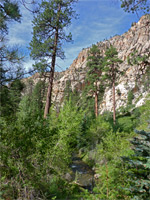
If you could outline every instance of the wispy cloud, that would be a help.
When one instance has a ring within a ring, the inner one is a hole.
[[[34,61],[33,60],[28,58],[28,59],[25,60],[23,64],[24,64],[24,68],[28,70],[32,68],[32,66],[34,63]]]
[[[32,17],[31,13],[22,6],[21,9],[22,16],[22,20],[21,23],[16,23],[18,22],[12,23],[9,25],[9,40],[8,44],[11,45],[16,45],[16,44],[25,46],[27,47],[29,42],[31,38],[32,25],[31,24]]]

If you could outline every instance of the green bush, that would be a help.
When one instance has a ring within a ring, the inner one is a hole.
[[[123,189],[123,188],[128,186],[129,182],[127,179],[128,176],[127,171],[124,164],[122,164],[121,157],[122,156],[128,155],[132,154],[132,150],[130,148],[130,144],[129,140],[132,136],[132,134],[129,134],[124,132],[120,133],[120,132],[115,133],[111,131],[108,131],[107,133],[102,139],[101,143],[97,144],[96,149],[96,173],[99,177],[97,178],[95,182],[95,186],[93,190],[93,194],[89,195],[85,195],[85,199],[105,199],[103,200],[108,199],[112,200],[117,199],[126,199],[130,200],[129,194],[131,194],[129,192]]]
[[[110,132],[112,128],[109,122],[106,121],[103,117],[99,115],[96,119],[94,119],[90,127],[89,128],[88,132],[88,136],[90,139],[89,144],[90,142],[92,146],[96,146],[96,144],[98,144],[103,140],[101,139],[105,138],[108,133],[109,132]]]
[[[118,128],[121,130],[119,131],[129,132],[133,131],[135,127],[135,123],[132,118],[133,117],[127,117],[125,116],[121,118],[118,118],[117,122]]]
[[[32,104],[28,103],[29,101],[28,97],[24,97],[21,101],[17,120],[9,123],[2,118],[0,122],[2,130],[1,138],[2,160],[1,158],[2,176],[2,190],[1,197],[2,199],[6,197],[11,199],[15,199],[19,198],[23,199],[27,198],[32,199],[32,198],[36,199],[40,198],[45,199],[50,199],[54,196],[59,198],[72,193],[69,188],[72,187],[63,179],[64,175],[69,169],[69,164],[71,161],[71,155],[77,145],[77,139],[80,136],[82,129],[81,125],[83,116],[83,112],[79,111],[69,103],[65,104],[58,117],[56,112],[51,112],[50,116],[47,120],[43,120],[38,114],[32,111]]]
[[[137,129],[142,130],[149,131],[148,126],[148,121],[150,118],[150,101],[148,98],[144,105],[139,108],[140,116],[139,120],[139,124],[137,125]]]
[[[127,100],[128,100],[127,104],[130,105],[131,105],[134,98],[133,90],[132,92],[131,89],[128,93],[128,95]]]

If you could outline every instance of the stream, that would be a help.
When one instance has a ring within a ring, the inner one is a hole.
[[[72,172],[72,177],[75,183],[84,188],[85,189],[89,189],[87,190],[92,191],[94,186],[94,173],[92,169],[85,163],[84,163],[80,157],[77,156],[79,155],[74,155],[72,159],[72,164],[70,166],[72,170],[73,174]]]

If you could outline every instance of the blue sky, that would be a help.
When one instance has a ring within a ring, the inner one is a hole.
[[[56,66],[56,71],[60,71],[64,70],[70,66],[75,58],[77,57],[80,51],[84,48],[90,47],[91,45],[103,40],[108,39],[112,36],[116,35],[116,34],[120,35],[129,30],[131,26],[132,22],[137,22],[141,15],[139,12],[139,17],[135,14],[131,14],[124,12],[120,5],[120,0],[79,0],[79,2],[73,6],[79,16],[77,20],[73,19],[71,26],[66,30],[72,33],[73,38],[73,42],[69,43],[64,43],[63,48],[65,52],[66,59],[64,60],[57,59],[57,63],[60,67]],[[24,66],[27,68],[31,67],[34,62],[29,56],[29,52],[28,47],[32,37],[32,25],[31,20],[32,22],[32,17],[31,13],[22,7],[21,9],[22,15],[22,24],[14,23],[9,24],[9,35],[8,37],[9,41],[8,43],[10,46],[17,45],[19,46],[23,54],[25,54],[25,59]]]

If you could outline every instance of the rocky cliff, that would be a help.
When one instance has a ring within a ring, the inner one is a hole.
[[[141,17],[138,23],[133,23],[131,28],[127,32],[120,36],[118,35],[111,38],[111,39],[96,43],[103,53],[105,52],[106,48],[112,45],[117,49],[118,53],[118,57],[124,61],[120,64],[120,68],[124,71],[124,75],[118,80],[118,84],[116,87],[116,105],[117,109],[122,106],[125,106],[127,102],[128,92],[132,91],[134,95],[133,103],[137,106],[143,104],[145,98],[150,91],[150,79],[147,87],[146,90],[142,81],[140,87],[137,87],[136,81],[137,73],[139,73],[139,66],[135,65],[135,66],[128,65],[127,58],[132,52],[137,51],[141,55],[150,55],[150,19],[149,15]],[[66,87],[66,84],[69,79],[72,90],[77,89],[80,93],[84,89],[85,83],[85,75],[87,70],[86,66],[89,47],[81,51],[78,56],[73,62],[71,66],[66,71],[62,72],[56,72],[55,77],[53,91],[53,102],[55,102],[55,105],[60,105],[63,103],[64,91]],[[99,111],[102,112],[106,110],[112,111],[112,95],[111,88],[106,88],[103,99],[99,106]],[[34,78],[34,83],[38,81],[41,78],[37,75],[34,75],[33,80]],[[140,77],[143,78],[143,76]],[[149,60],[150,62],[150,57]]]

